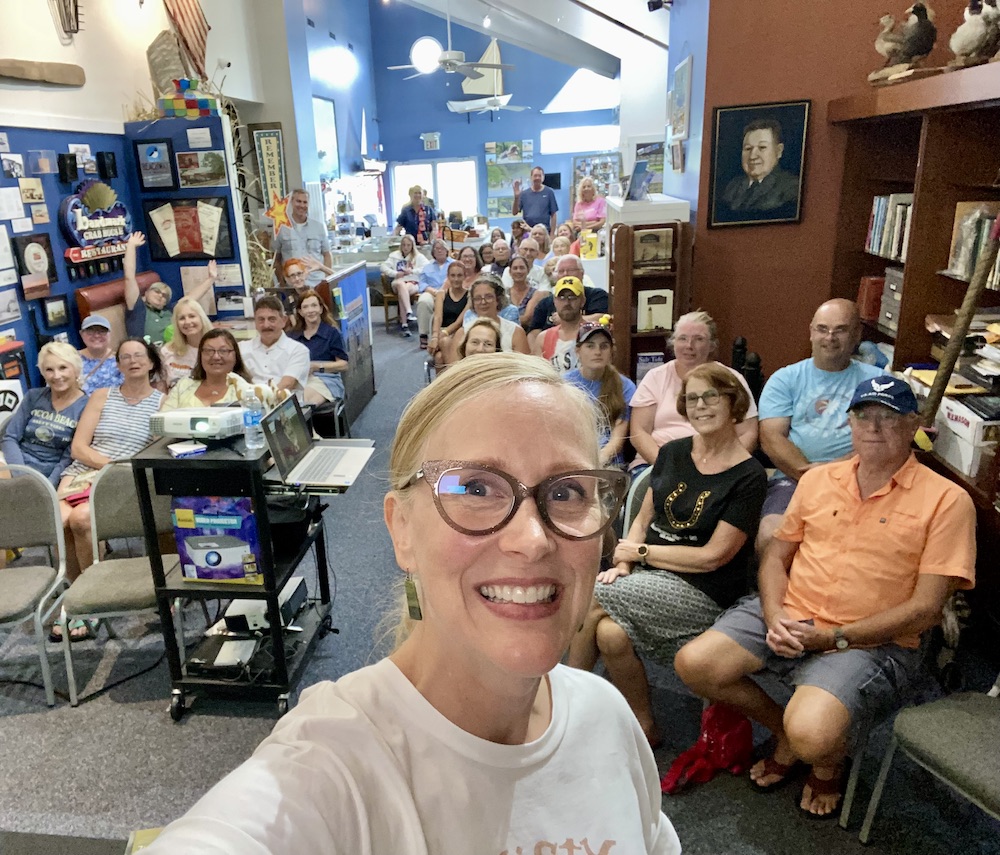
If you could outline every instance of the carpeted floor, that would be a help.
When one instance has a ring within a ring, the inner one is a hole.
[[[49,711],[40,689],[12,681],[41,682],[31,639],[22,631],[0,635],[0,830],[124,839],[131,829],[165,824],[188,808],[207,788],[247,757],[276,722],[274,705],[200,699],[178,725],[168,716],[169,680],[155,614],[147,618],[121,622],[122,641],[85,642],[74,646],[82,694],[91,696],[74,709],[62,699]],[[812,822],[797,815],[795,785],[767,795],[752,792],[746,780],[725,774],[682,795],[664,798],[664,808],[677,828],[686,853],[712,855],[806,855],[810,853],[1000,854],[1000,826],[903,759],[896,762],[871,845],[862,848],[855,835],[887,738],[888,726],[881,727],[870,742],[852,832],[844,832],[833,822]],[[422,357],[415,340],[386,335],[378,308],[374,320],[377,396],[353,426],[354,436],[374,438],[377,450],[362,480],[345,496],[332,498],[326,519],[331,565],[335,574],[334,625],[340,630],[319,642],[299,688],[344,674],[378,658],[385,646],[385,615],[393,606],[400,576],[382,520],[388,448],[403,407],[424,382]],[[661,679],[654,695],[660,726],[667,739],[656,755],[662,770],[696,739],[701,703],[678,692],[672,679]],[[57,688],[65,692],[66,680],[59,648],[49,647]],[[204,625],[198,609],[189,609],[189,640],[195,640]],[[105,692],[101,688],[148,668],[152,669]],[[315,577],[314,563],[304,565],[307,579]]]

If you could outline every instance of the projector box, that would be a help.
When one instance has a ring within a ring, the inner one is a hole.
[[[250,497],[173,497],[172,502],[172,516],[183,578],[187,580],[251,584],[260,584],[264,580],[259,570],[260,548],[256,521]]]

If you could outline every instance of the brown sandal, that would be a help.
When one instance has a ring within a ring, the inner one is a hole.
[[[844,763],[830,779],[822,779],[816,776],[812,769],[807,777],[803,789],[809,786],[811,796],[839,795],[839,799],[833,810],[824,814],[814,813],[801,807],[801,794],[799,800],[799,811],[808,818],[814,820],[825,820],[837,817],[842,807],[844,790],[844,783],[847,773],[847,767]]]
[[[761,777],[767,777],[775,775],[780,776],[777,780],[765,785],[757,784],[755,780],[751,779],[754,791],[765,793],[775,790],[786,784],[791,779],[792,775],[800,765],[801,761],[797,759],[787,765],[776,760],[772,756],[764,759],[764,768]]]

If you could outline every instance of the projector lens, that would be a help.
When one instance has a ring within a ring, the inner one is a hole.
[[[215,551],[211,551],[206,554],[205,558],[206,564],[212,567],[220,565],[222,560],[221,554]]]

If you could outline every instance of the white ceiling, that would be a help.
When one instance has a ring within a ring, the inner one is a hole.
[[[666,46],[668,42],[669,12],[664,9],[649,13],[645,0],[452,0],[402,0],[408,4],[442,17],[450,10],[452,20],[472,29],[495,36],[501,40],[580,68],[588,68],[609,78],[620,72],[620,61],[641,41],[651,41]],[[483,27],[483,18],[488,13],[492,22],[488,30]]]

